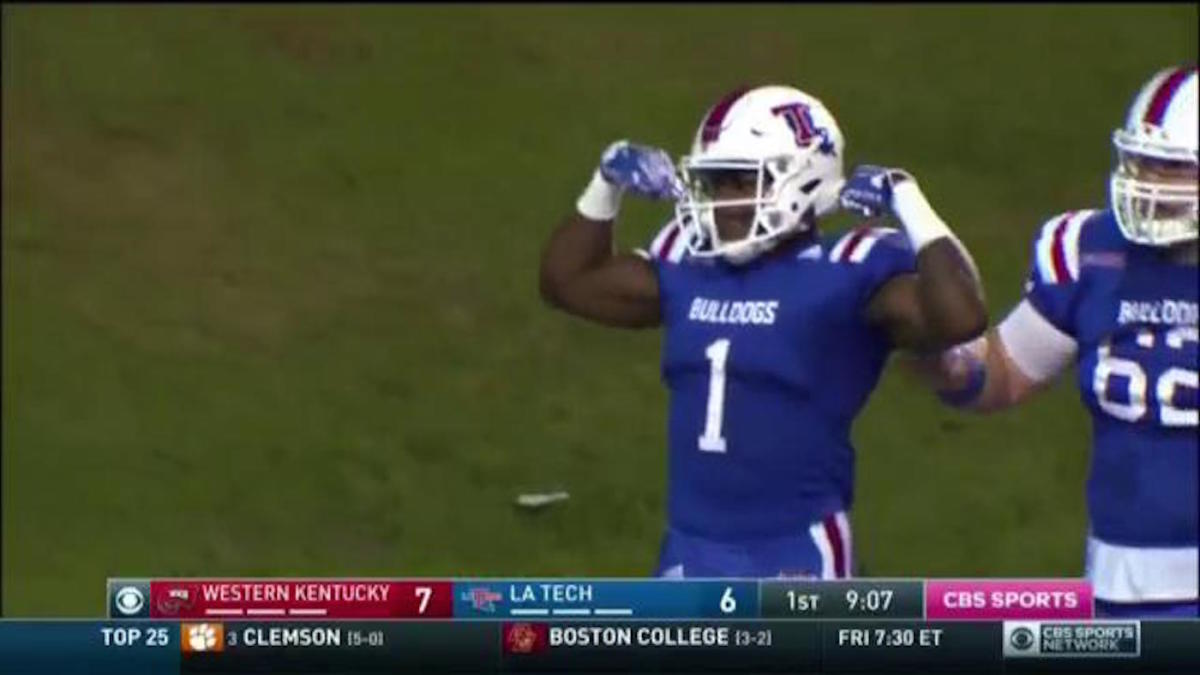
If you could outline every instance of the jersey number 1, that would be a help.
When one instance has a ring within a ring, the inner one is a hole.
[[[700,451],[726,453],[726,440],[721,434],[723,418],[726,375],[726,366],[731,344],[729,339],[722,338],[715,341],[708,346],[705,353],[710,363],[710,378],[707,404],[706,423],[703,433],[697,440]]]

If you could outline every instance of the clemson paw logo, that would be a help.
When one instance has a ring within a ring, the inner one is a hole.
[[[181,625],[182,636],[181,643],[181,649],[185,652],[218,652],[224,650],[224,628],[222,624],[205,623],[185,624]]]

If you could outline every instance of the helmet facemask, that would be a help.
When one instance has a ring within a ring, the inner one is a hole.
[[[701,258],[722,257],[734,264],[742,264],[773,248],[786,234],[809,229],[818,214],[817,198],[828,193],[829,189],[819,177],[810,176],[808,181],[803,180],[811,162],[806,154],[784,153],[775,156],[758,159],[715,159],[684,157],[680,165],[687,192],[676,206],[677,217],[686,230],[689,255]],[[754,209],[746,236],[726,242],[721,236],[717,222],[717,209],[745,209],[749,207]],[[728,176],[727,172],[744,172],[747,178],[753,175],[754,191],[745,197],[718,198],[717,183]]]
[[[1167,246],[1198,240],[1198,207],[1197,158],[1194,152],[1156,141],[1151,127],[1134,133],[1121,128],[1114,133],[1113,141],[1117,154],[1116,166],[1110,178],[1110,203],[1123,236],[1135,243],[1154,246]]]

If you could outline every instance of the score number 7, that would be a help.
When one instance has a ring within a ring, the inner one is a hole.
[[[418,608],[417,613],[421,615],[425,613],[432,595],[432,587],[424,586],[417,586],[414,591],[418,601]]]

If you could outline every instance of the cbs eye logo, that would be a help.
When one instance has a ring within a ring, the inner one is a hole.
[[[118,590],[114,597],[116,609],[122,614],[128,616],[138,615],[143,609],[145,605],[145,599],[143,594],[138,588],[131,586],[125,586]]]
[[[1027,650],[1033,646],[1035,637],[1032,631],[1025,627],[1019,627],[1012,631],[1010,638],[1010,643],[1012,647],[1018,650],[1023,651]]]

